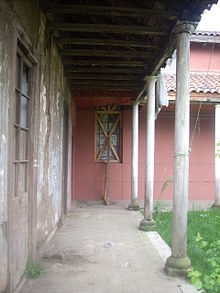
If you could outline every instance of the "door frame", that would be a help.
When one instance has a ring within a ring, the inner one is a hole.
[[[15,102],[14,104],[15,86],[16,56],[19,48],[22,50],[28,61],[32,64],[31,85],[31,92],[32,98],[29,107],[29,121],[30,125],[29,138],[29,163],[28,170],[29,180],[27,188],[28,196],[28,229],[27,252],[28,258],[35,259],[36,255],[37,224],[37,201],[36,197],[37,177],[36,161],[37,155],[37,120],[38,116],[37,113],[39,108],[38,105],[38,84],[33,81],[38,81],[39,69],[37,65],[39,62],[39,57],[37,52],[30,53],[29,49],[31,45],[31,42],[25,31],[17,24],[14,21],[11,28],[11,33],[9,37],[11,41],[10,58],[10,75],[11,83],[9,99],[9,108],[8,131],[8,145],[13,147],[14,140],[14,112]],[[7,204],[8,222],[7,228],[8,242],[8,251],[7,255],[8,261],[8,271],[7,292],[12,292],[13,288],[12,261],[12,241],[13,237],[12,232],[12,201],[14,197],[11,181],[13,170],[13,162],[14,156],[12,147],[10,147],[8,151],[8,200]],[[16,287],[24,281],[24,277],[20,281],[16,286]]]

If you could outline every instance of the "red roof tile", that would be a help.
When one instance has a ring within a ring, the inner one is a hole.
[[[190,73],[190,92],[215,93],[216,93],[220,94],[220,74],[210,74],[194,73]],[[164,81],[168,92],[171,91],[176,91],[176,75],[171,75],[165,74],[164,77]]]
[[[220,31],[205,31],[197,30],[193,32],[193,35],[197,35],[210,36],[220,36]]]

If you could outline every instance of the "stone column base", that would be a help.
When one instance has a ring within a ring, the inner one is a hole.
[[[171,255],[166,261],[165,267],[165,271],[167,275],[172,276],[181,276],[186,278],[188,276],[188,272],[191,266],[191,262],[188,256],[182,257],[175,257]]]
[[[138,202],[134,202],[136,203],[131,203],[129,204],[127,209],[131,211],[139,211],[140,210],[140,206],[139,206]]]
[[[139,229],[142,231],[152,231],[156,230],[156,224],[154,220],[153,219],[151,220],[142,219],[140,223],[140,225]]]
[[[217,207],[220,208],[220,202],[216,201],[218,202],[214,202],[213,207]]]

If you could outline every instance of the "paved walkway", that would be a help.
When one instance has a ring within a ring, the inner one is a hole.
[[[121,207],[115,205],[107,207],[97,203],[91,205],[78,203],[72,210],[67,217],[63,226],[57,232],[54,237],[47,246],[41,260],[45,268],[45,274],[40,278],[33,280],[28,280],[20,293],[73,293],[77,292],[84,293],[156,293],[179,293],[181,292],[190,293],[197,292],[182,279],[174,279],[166,276],[163,270],[164,264],[162,259],[148,237],[146,232],[142,232],[138,230],[139,223],[141,216],[139,212],[128,211]]]

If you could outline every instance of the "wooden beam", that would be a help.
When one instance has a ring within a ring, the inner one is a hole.
[[[153,65],[150,70],[150,74],[153,75],[157,75],[160,69],[160,68],[164,66],[167,59],[171,57],[175,49],[176,45],[176,40],[174,35],[172,33],[166,43],[165,45],[164,43],[164,49],[163,51],[158,57],[155,61]]]
[[[107,66],[114,67],[143,67],[144,69],[145,65],[147,68],[147,63],[143,61],[125,61],[99,60],[88,60],[82,59],[84,60],[66,59],[64,57],[63,62],[64,65],[81,66],[88,66],[97,67],[101,66],[103,67]]]
[[[125,50],[127,51],[121,50],[106,50],[78,49],[64,49],[62,50],[61,51],[61,55],[64,56],[86,56],[105,57],[116,57],[124,58],[122,57],[129,58],[146,58],[152,55],[154,54],[151,52],[146,52],[140,51],[142,52],[136,51],[131,51]]]
[[[134,81],[142,81],[144,76],[124,75],[119,75],[113,74],[115,75],[103,74],[99,74],[99,71],[97,70],[96,74],[92,73],[93,74],[68,74],[67,77],[68,80],[113,80],[117,81],[121,80]]]
[[[54,30],[72,32],[80,32],[101,33],[122,34],[126,34],[145,35],[169,35],[169,31],[163,27],[155,27],[123,25],[113,25],[97,24],[93,24],[65,23],[49,23],[47,28],[50,30]]]
[[[129,47],[143,48],[147,49],[148,48],[157,49],[161,46],[158,44],[154,44],[148,43],[141,41],[130,41],[111,39],[102,39],[82,38],[63,38],[59,40],[63,45],[67,44],[80,45],[86,45],[105,46],[120,47],[124,47],[131,48]]]
[[[126,90],[126,87],[131,87],[140,88],[143,84],[143,82],[141,80],[140,82],[134,81],[125,81],[103,80],[68,80],[68,84],[72,86],[109,86],[123,88]]]
[[[173,11],[154,9],[148,9],[132,7],[133,8],[123,7],[116,7],[100,6],[78,5],[54,5],[46,6],[42,6],[45,12],[53,14],[53,13],[58,14],[64,14],[87,15],[92,15],[112,16],[125,17],[138,18],[136,17],[148,18],[150,17],[156,19],[176,20],[182,13],[174,13]]]
[[[110,85],[110,86],[101,85],[99,86],[90,85],[80,86],[74,85],[76,86],[71,86],[71,91],[80,92],[90,91],[97,92],[103,91],[118,92],[136,92],[140,90],[140,87],[133,87],[129,86],[125,87],[115,87]]]
[[[116,74],[121,74],[140,75],[146,75],[146,71],[144,69],[131,67],[132,68],[127,67],[129,68],[107,67],[69,67],[65,67],[65,71],[67,74],[76,73],[93,73]]]

